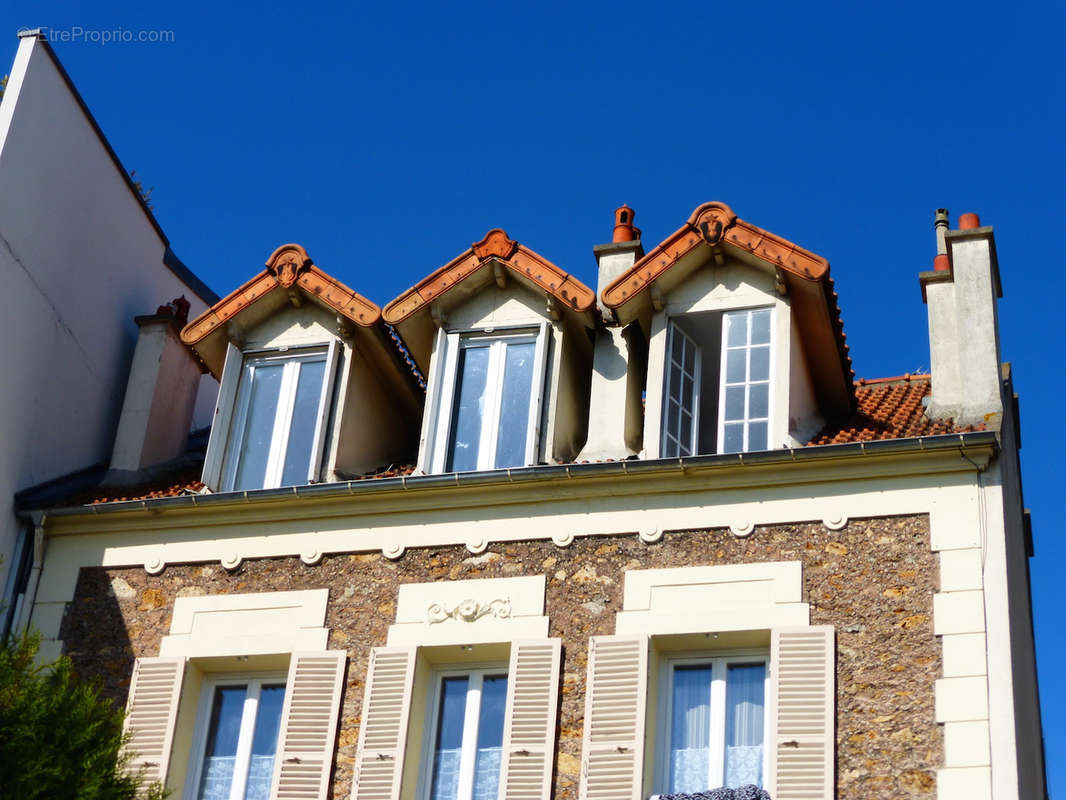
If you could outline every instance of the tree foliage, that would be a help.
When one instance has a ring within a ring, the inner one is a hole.
[[[130,770],[130,754],[124,751],[123,713],[99,693],[99,686],[78,680],[70,659],[64,656],[51,665],[39,666],[35,660],[41,639],[36,633],[10,637],[0,648],[0,798],[24,800],[61,800],[68,798],[82,800],[162,800],[166,793],[157,783],[140,790],[140,776]]]

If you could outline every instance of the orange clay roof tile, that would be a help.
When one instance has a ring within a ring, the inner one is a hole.
[[[904,438],[984,430],[985,426],[955,426],[953,420],[933,420],[925,416],[923,399],[929,395],[931,388],[930,375],[907,375],[899,377],[860,381],[856,383],[857,410],[850,417],[830,423],[808,445],[821,445]]]
[[[402,322],[490,263],[496,262],[543,289],[568,307],[580,312],[589,311],[595,304],[595,292],[548,260],[508,237],[502,229],[497,228],[489,231],[481,241],[473,244],[469,249],[429,275],[413,287],[386,305],[383,311],[384,320],[392,326]]]
[[[264,270],[201,314],[183,329],[181,335],[182,341],[188,345],[196,345],[231,318],[268,294],[277,290],[290,290],[294,287],[362,327],[372,327],[381,320],[379,307],[316,267],[302,246],[295,244],[286,244],[277,248],[268,259]]]

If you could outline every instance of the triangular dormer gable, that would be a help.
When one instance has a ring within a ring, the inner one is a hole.
[[[669,294],[706,264],[720,265],[730,258],[758,269],[771,271],[777,293],[787,296],[819,406],[824,414],[831,417],[848,414],[855,405],[854,376],[828,260],[739,218],[728,205],[720,202],[707,202],[696,208],[686,223],[638,261],[603,290],[603,302],[622,324],[627,324],[659,304],[658,297]]]
[[[382,319],[379,307],[316,267],[302,246],[288,243],[274,250],[262,271],[183,328],[181,338],[220,383],[202,481],[212,489],[225,491],[297,485],[360,475],[384,464],[408,461],[414,456],[424,397],[411,363]]]
[[[546,316],[555,317],[562,313],[579,316],[586,327],[594,326],[595,292],[576,278],[534,251],[509,238],[504,230],[497,228],[491,230],[478,242],[385,306],[383,312],[385,322],[395,327],[414,357],[420,369],[427,372],[435,332],[444,313],[466,301],[490,285],[505,286],[508,278],[514,278],[518,284],[545,297]]]

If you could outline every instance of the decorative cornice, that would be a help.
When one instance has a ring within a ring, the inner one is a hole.
[[[509,597],[496,599],[486,602],[470,599],[466,599],[449,608],[446,603],[432,603],[427,607],[426,623],[431,625],[440,623],[450,619],[470,623],[490,615],[498,619],[508,619],[511,615],[511,602]]]

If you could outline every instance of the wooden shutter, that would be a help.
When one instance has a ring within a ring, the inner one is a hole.
[[[243,353],[234,345],[228,342],[226,355],[207,446],[202,477],[203,482],[214,491],[221,491],[222,467],[235,405],[238,385],[243,364]]]
[[[580,790],[579,797],[583,800],[642,800],[646,701],[648,673],[648,640],[645,635],[632,636],[600,636],[590,638]]]
[[[154,657],[135,660],[124,726],[132,735],[126,748],[133,756],[129,764],[133,771],[143,769],[144,780],[166,782],[186,661],[184,657]]]
[[[835,735],[834,702],[835,680],[834,629],[829,625],[803,628],[773,630],[771,644],[771,670],[775,725],[774,738],[769,742],[774,756],[775,776],[770,793],[775,800],[831,800],[834,796],[834,745]]]
[[[503,734],[500,800],[548,800],[550,795],[553,759],[555,748],[559,674],[561,661],[561,639],[550,639],[512,642],[508,677],[507,709]]]
[[[415,661],[415,648],[396,648],[380,647],[372,649],[367,676],[355,770],[352,800],[398,800],[400,792]]]
[[[291,657],[270,797],[279,800],[324,800],[328,788],[347,653],[343,651],[294,652]]]

